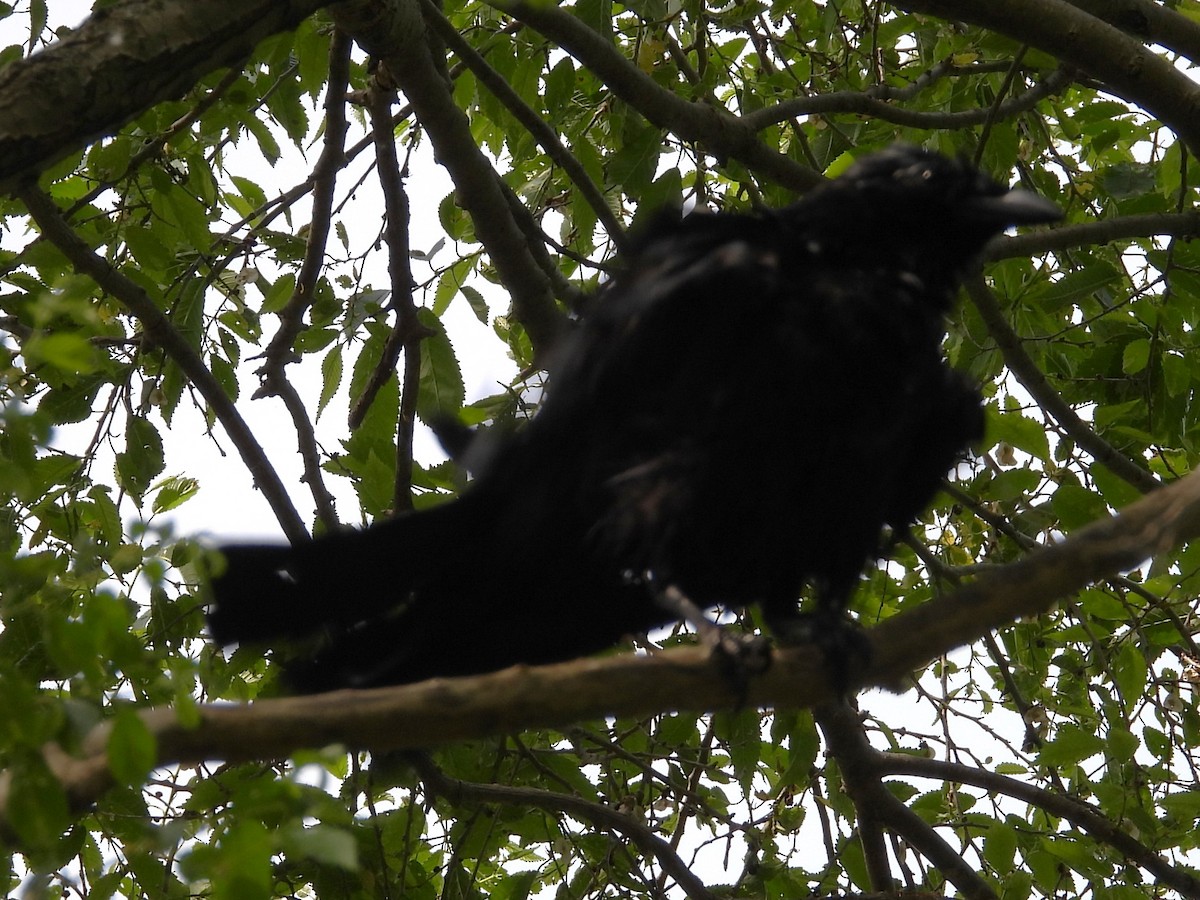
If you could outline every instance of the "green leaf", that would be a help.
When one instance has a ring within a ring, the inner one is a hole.
[[[1036,471],[1020,468],[1016,468],[1000,472],[994,476],[987,490],[988,498],[994,501],[1010,501],[1022,497],[1036,488],[1041,479],[1041,475]]]
[[[109,489],[100,485],[95,485],[88,491],[88,495],[92,502],[92,508],[94,515],[92,522],[94,532],[98,534],[106,544],[114,546],[120,543],[123,532],[118,508],[109,495]]]
[[[1001,412],[992,403],[986,407],[986,431],[985,444],[991,448],[1002,441],[1043,461],[1049,461],[1049,445],[1045,427],[1041,422],[1026,417],[1018,412]]]
[[[549,70],[545,77],[544,109],[552,116],[560,112],[573,97],[576,86],[576,74],[573,61],[569,56],[565,56]]]
[[[89,378],[73,379],[68,383],[53,387],[44,394],[38,405],[38,410],[47,416],[56,424],[64,424],[80,422],[91,416],[96,396],[106,382],[101,374]]]
[[[276,849],[274,840],[263,824],[249,819],[234,820],[220,842],[220,853],[212,881],[211,900],[265,900],[271,896],[272,869],[271,858]]]
[[[1064,529],[1068,531],[1107,516],[1109,512],[1103,500],[1095,494],[1079,485],[1071,483],[1061,485],[1055,492],[1051,500],[1051,508]]]
[[[242,123],[257,140],[259,148],[267,162],[273,166],[280,158],[281,154],[278,143],[265,122],[252,115],[245,118]]]
[[[1066,723],[1060,727],[1053,740],[1043,746],[1039,754],[1039,762],[1046,766],[1062,766],[1074,764],[1102,752],[1104,748],[1104,740],[1093,732],[1072,723]]]
[[[1170,795],[1164,796],[1160,801],[1164,809],[1178,818],[1186,820],[1195,820],[1200,819],[1200,791],[1193,789],[1179,791]]]
[[[75,478],[81,467],[81,458],[67,454],[52,453],[39,457],[33,462],[30,472],[31,478],[21,496],[31,502],[38,497],[47,493],[54,487],[71,483]]]
[[[489,891],[489,900],[527,900],[531,893],[538,874],[537,870],[531,869],[503,876]]]
[[[343,349],[341,345],[337,345],[330,350],[322,360],[322,386],[318,404],[316,417],[318,421],[322,413],[338,390],[343,376]]]
[[[421,364],[417,406],[418,416],[424,421],[453,413],[462,407],[466,395],[460,368],[452,346],[439,319],[428,310],[422,309],[418,311],[419,321],[433,333],[421,341]]]
[[[1134,705],[1141,701],[1147,681],[1149,669],[1145,659],[1139,648],[1132,641],[1125,641],[1111,659],[1113,678],[1127,704]]]
[[[1108,755],[1111,760],[1121,762],[1131,759],[1139,749],[1139,741],[1133,733],[1122,727],[1113,726],[1108,733]]]
[[[1122,278],[1122,273],[1110,264],[1102,260],[1093,259],[1088,261],[1080,268],[1073,270],[1058,280],[1030,292],[1027,302],[1031,307],[1046,312],[1055,312],[1097,292],[1113,284]]]
[[[358,867],[357,844],[353,834],[343,829],[320,824],[306,827],[299,823],[284,830],[280,835],[282,847],[288,854],[308,858],[325,865],[330,865],[349,871],[355,871]]]
[[[190,246],[207,250],[212,240],[208,227],[207,210],[196,198],[179,186],[170,183],[168,189],[156,195],[155,207],[166,220],[180,229]],[[161,203],[156,201],[161,198]]]
[[[983,857],[995,872],[1001,876],[1006,876],[1013,871],[1017,844],[1017,835],[1014,828],[1005,823],[995,822],[987,831],[984,837]]]
[[[1152,193],[1156,187],[1157,166],[1126,162],[1107,167],[1101,174],[1100,181],[1109,195],[1117,199],[1124,199],[1132,197],[1140,197]]]
[[[287,273],[277,278],[267,291],[260,312],[264,314],[277,312],[284,307],[295,291],[296,279],[295,274]]]
[[[1143,493],[1123,479],[1113,474],[1111,470],[1101,463],[1095,461],[1090,468],[1091,477],[1105,503],[1113,508],[1118,509],[1142,497]]]
[[[118,482],[139,503],[154,478],[161,474],[165,466],[162,441],[156,427],[142,416],[130,416],[126,428],[126,449],[116,455],[116,471]]]
[[[642,123],[640,127],[632,126],[620,148],[609,162],[609,176],[612,183],[623,187],[626,192],[638,197],[654,176],[663,146],[662,134],[656,126]]]
[[[303,354],[313,353],[323,349],[338,339],[338,331],[332,328],[319,329],[310,327],[299,332],[294,343],[296,350]]]
[[[1122,370],[1125,374],[1132,375],[1143,370],[1148,362],[1150,350],[1150,341],[1146,339],[1136,339],[1127,344],[1124,349],[1122,357]]]
[[[468,285],[463,285],[461,289],[462,296],[466,299],[470,307],[481,324],[488,325],[489,309],[487,304],[481,293],[474,288]]]
[[[453,299],[463,287],[475,261],[469,257],[457,262],[445,271],[439,278],[432,305],[432,311],[439,316],[443,314]]]
[[[455,192],[451,192],[445,196],[439,205],[438,210],[439,221],[449,237],[455,241],[475,242],[473,225],[465,211],[458,205]]]
[[[28,847],[40,850],[47,849],[54,844],[68,827],[70,820],[66,795],[61,784],[50,772],[38,756],[25,762],[19,768],[9,763],[11,778],[6,812],[7,818],[20,840]]]
[[[218,383],[227,397],[231,400],[236,400],[239,394],[239,385],[235,368],[228,360],[216,354],[209,356],[209,365],[214,378]]]
[[[121,575],[134,571],[142,564],[144,557],[142,546],[135,543],[122,543],[109,555],[109,565],[114,574]]]
[[[1164,761],[1169,761],[1173,753],[1173,746],[1170,738],[1160,730],[1146,725],[1143,729],[1143,740],[1147,749],[1157,758]],[[1200,805],[1194,814],[1200,817]],[[1172,798],[1166,797],[1164,801],[1164,806]],[[1200,798],[1200,794],[1196,794],[1197,798]]]
[[[200,488],[199,482],[194,478],[178,475],[160,481],[156,486],[157,490],[152,507],[154,513],[159,514],[177,508],[197,494]]]
[[[85,374],[94,372],[100,367],[102,358],[100,353],[87,338],[77,333],[58,332],[50,334],[33,336],[25,346],[25,353],[32,362],[44,363],[55,367],[63,372]]]
[[[1103,432],[1114,425],[1134,423],[1144,420],[1145,404],[1143,400],[1132,400],[1126,402],[1100,405],[1096,408],[1093,415],[1094,424],[1097,431]]]
[[[122,708],[114,718],[106,749],[110,768],[118,780],[131,785],[139,785],[155,765],[157,748],[155,738],[143,721],[132,708]]]
[[[239,175],[231,175],[230,179],[246,202],[248,207],[247,212],[251,209],[259,208],[265,205],[267,201],[266,195],[262,188],[253,180]]]
[[[713,720],[714,734],[725,741],[735,775],[744,790],[748,790],[753,779],[761,756],[762,746],[761,721],[757,710],[744,710],[737,713],[717,713]]]
[[[1161,357],[1164,384],[1170,397],[1177,397],[1191,390],[1195,383],[1192,372],[1187,360],[1175,352],[1168,352]]]
[[[148,228],[130,227],[125,231],[124,238],[134,258],[142,268],[158,273],[165,273],[173,264],[175,260],[174,252],[163,243],[158,232]]]

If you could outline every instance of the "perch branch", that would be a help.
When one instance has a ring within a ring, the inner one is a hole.
[[[769,668],[743,687],[731,684],[721,662],[698,646],[647,655],[625,654],[536,667],[516,666],[488,675],[436,679],[409,685],[266,700],[249,705],[211,704],[198,706],[183,723],[172,708],[147,709],[140,714],[158,746],[155,765],[190,764],[215,758],[235,762],[284,756],[298,749],[338,744],[377,751],[418,748],[534,728],[561,728],[573,722],[605,716],[641,717],[676,710],[701,711],[746,705],[786,708],[811,707],[837,699],[820,653],[807,646],[777,650]],[[886,620],[866,633],[872,647],[872,663],[860,675],[858,687],[902,685],[912,671],[1017,619],[1046,612],[1057,602],[1096,581],[1127,570],[1200,534],[1200,472],[1195,472],[1130,504],[1120,514],[1085,525],[1062,542],[1036,550],[1017,562],[985,571],[961,588]],[[51,748],[46,757],[76,809],[84,808],[113,783],[105,756],[110,727],[106,722],[89,734],[77,759]],[[12,773],[0,773],[0,838],[9,832],[6,813]]]

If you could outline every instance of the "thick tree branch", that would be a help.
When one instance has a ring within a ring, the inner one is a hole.
[[[800,193],[820,183],[821,176],[762,143],[749,125],[723,108],[703,103],[692,103],[659,85],[603,38],[567,10],[538,3],[528,3],[521,0],[494,0],[493,5],[534,29],[569,53],[602,81],[619,97],[652,123],[684,140],[702,143],[714,156],[735,158],[753,172]]]
[[[619,249],[624,245],[624,226],[611,210],[602,190],[590,177],[582,165],[562,143],[554,129],[520,98],[517,93],[458,32],[433,4],[430,0],[423,0],[426,17],[447,45],[471,71],[479,82],[501,102],[504,106],[530,133],[549,158],[565,172],[592,210],[610,238]]]
[[[873,829],[886,828],[901,836],[928,859],[964,896],[973,900],[995,900],[996,896],[988,884],[962,856],[961,852],[952,847],[929,825],[887,789],[877,772],[879,752],[869,745],[861,719],[845,702],[820,706],[814,709],[814,716],[828,745],[830,753],[836,760],[863,827],[861,832],[873,889],[882,893],[894,890],[881,833],[869,842],[867,824]]]
[[[235,762],[283,756],[301,748],[338,744],[377,751],[418,748],[526,729],[555,727],[602,716],[640,717],[674,710],[705,711],[747,704],[759,707],[811,707],[837,699],[820,654],[808,646],[777,650],[768,670],[743,688],[731,683],[724,665],[702,647],[684,648],[641,657],[628,654],[537,667],[517,666],[489,675],[431,680],[413,685],[259,701],[249,706],[201,705],[188,715],[186,724],[169,708],[146,710],[140,715],[157,742],[157,766],[217,759]],[[1020,617],[1042,614],[1060,599],[1200,535],[1200,471],[1164,487],[1129,505],[1118,515],[1091,524],[1013,564],[985,571],[964,587],[887,620],[866,632],[873,648],[871,664],[858,680],[858,686],[902,686],[913,670]],[[88,735],[78,759],[50,749],[47,758],[76,808],[84,808],[111,784],[105,750],[111,728],[105,723]],[[0,837],[7,831],[7,801],[11,773],[0,775]]]
[[[891,752],[877,752],[874,765],[878,775],[907,775],[971,785],[992,793],[1013,797],[1063,819],[1095,838],[1113,847],[1124,857],[1149,872],[1164,886],[1178,891],[1185,897],[1200,898],[1200,878],[1183,868],[1173,865],[1088,804],[1058,792],[1046,790],[1011,777],[956,763]]]
[[[292,29],[330,0],[193,0],[187,3],[163,3],[158,0],[129,0],[97,11],[70,36],[30,58],[8,65],[0,73],[0,192],[12,191],[19,182],[105,135],[111,134],[144,110],[161,101],[181,97],[210,71],[242,61],[264,37]]]
[[[1095,582],[1132,569],[1151,558],[1200,535],[1200,474],[1194,473],[1153,492],[1124,508],[1119,515],[1096,521],[1072,533],[1067,539],[1039,550],[1014,563],[983,571],[974,581],[946,595],[887,620],[870,630],[875,657],[866,681],[878,685],[898,684],[910,671],[952,648],[973,642],[1013,618],[1041,614],[1057,601]]]
[[[1200,61],[1200,24],[1176,11],[1168,5],[1145,0],[1068,0],[1071,4],[1127,33],[1135,35],[1149,43],[1157,44],[1177,52],[1194,62]]]
[[[335,20],[368,52],[382,60],[411,104],[436,150],[438,161],[447,169],[456,187],[456,199],[470,214],[476,233],[512,298],[516,315],[527,331],[535,348],[548,349],[564,326],[565,318],[553,302],[550,279],[531,253],[525,232],[518,226],[493,169],[473,138],[467,117],[455,103],[449,87],[431,53],[419,0],[393,0],[387,3],[351,0],[332,7]]]
[[[1165,213],[1119,216],[1104,220],[1031,231],[994,240],[988,247],[983,258],[988,261],[1012,258],[1027,258],[1048,252],[1073,250],[1085,246],[1124,240],[1147,239],[1159,236],[1182,237],[1193,237],[1200,234],[1200,213],[1189,211],[1178,213]]]

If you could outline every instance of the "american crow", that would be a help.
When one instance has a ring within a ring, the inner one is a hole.
[[[1051,221],[1060,214],[1054,205],[1028,192],[1006,189],[965,163],[906,145],[863,158],[789,208],[750,214],[697,214],[654,225],[622,263],[551,366],[547,396],[530,423],[482,458],[462,498],[355,532],[337,533],[298,547],[239,545],[223,547],[228,569],[215,582],[209,621],[213,640],[288,644],[292,638],[318,637],[313,654],[286,664],[290,685],[303,692],[404,682],[575,658],[677,618],[657,600],[668,585],[702,606],[759,604],[769,625],[786,632],[798,619],[801,589],[811,584],[824,622],[839,620],[865,563],[877,554],[885,526],[903,530],[925,509],[943,477],[984,428],[979,393],[943,359],[944,320],[963,274],[988,240],[1013,224]]]

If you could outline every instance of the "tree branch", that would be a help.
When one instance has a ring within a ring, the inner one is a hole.
[[[1068,0],[1071,4],[1127,33],[1135,35],[1149,43],[1161,45],[1177,52],[1194,62],[1200,61],[1200,25],[1166,5],[1146,0]]]
[[[337,174],[346,165],[345,142],[348,126],[345,110],[352,42],[349,36],[339,30],[334,33],[329,49],[330,75],[326,88],[324,140],[322,150],[309,181],[312,185],[313,207],[303,260],[292,295],[278,313],[280,325],[264,352],[265,363],[258,372],[264,383],[255,396],[268,396],[275,393],[277,380],[283,379],[286,365],[295,360],[293,344],[303,327],[303,316],[313,302],[319,278],[323,270],[334,202]]]
[[[945,129],[966,128],[981,124],[991,119],[1004,119],[1032,109],[1038,102],[1066,88],[1073,81],[1074,71],[1061,67],[1029,90],[1003,101],[996,109],[970,109],[957,111],[935,112],[906,109],[881,99],[892,91],[887,85],[873,86],[863,91],[840,91],[786,100],[772,106],[757,110],[742,117],[742,122],[756,132],[792,117],[836,113],[850,113],[909,127],[924,129]]]
[[[455,101],[431,53],[419,0],[396,0],[387,4],[360,0],[349,0],[332,8],[335,19],[370,54],[382,60],[408,99],[435,148],[439,162],[445,166],[455,184],[456,198],[470,214],[475,230],[512,299],[516,316],[525,328],[535,348],[547,350],[565,325],[565,318],[553,302],[550,279],[531,253],[525,232],[517,225],[494,170],[473,139],[468,119]]]
[[[1153,474],[1110,444],[1086,423],[1049,383],[1045,375],[1023,348],[1020,338],[1007,322],[992,292],[980,275],[967,279],[965,286],[969,296],[998,346],[1007,366],[1044,411],[1048,413],[1080,446],[1119,477],[1143,492],[1155,490],[1161,483]]]
[[[140,322],[146,336],[165,351],[195,386],[214,411],[276,516],[289,540],[296,542],[308,539],[307,530],[292,504],[287,491],[249,428],[226,393],[208,369],[200,355],[179,332],[143,289],[94,252],[69,226],[51,197],[35,186],[27,186],[17,193],[44,236],[64,254],[78,272],[89,276],[105,291],[114,297]]]
[[[376,81],[367,92],[367,107],[375,140],[378,177],[384,200],[386,221],[384,238],[387,247],[390,296],[389,306],[395,316],[394,326],[379,364],[368,386],[368,392],[374,387],[375,391],[355,404],[351,416],[351,427],[361,422],[373,398],[387,378],[393,376],[401,351],[404,357],[396,443],[396,471],[393,492],[393,511],[410,510],[412,506],[413,441],[421,367],[421,342],[430,333],[418,320],[417,307],[413,295],[414,285],[410,257],[410,203],[404,184],[405,175],[399,160],[390,112],[392,92],[383,90]]]
[[[1146,110],[1169,126],[1195,153],[1200,152],[1200,87],[1169,61],[1112,26],[1063,0],[1007,0],[1001,4],[990,0],[896,0],[899,8],[985,27],[1040,49],[1101,80],[1104,89]]]
[[[860,717],[844,702],[816,707],[814,716],[828,745],[830,753],[836,760],[863,827],[860,829],[873,889],[883,894],[894,889],[881,834],[868,844],[866,829],[885,827],[900,835],[927,858],[969,900],[995,900],[996,895],[984,879],[963,859],[961,852],[952,847],[929,825],[887,789],[877,773],[879,752],[869,745]]]
[[[986,262],[1010,258],[1027,258],[1048,252],[1074,250],[1084,246],[1138,238],[1146,239],[1158,236],[1191,237],[1200,234],[1200,213],[1191,211],[1178,213],[1164,213],[1118,216],[1104,220],[1031,231],[994,240],[988,247],[984,255]]]
[[[318,518],[329,529],[336,527],[338,523],[333,497],[325,486],[313,421],[299,394],[287,379],[285,366],[296,358],[292,347],[303,326],[303,316],[311,305],[324,267],[338,172],[346,165],[345,140],[348,125],[345,111],[352,40],[341,31],[334,31],[328,55],[330,76],[326,87],[324,144],[309,181],[312,186],[313,206],[304,257],[292,295],[279,312],[279,328],[264,352],[265,362],[258,372],[263,384],[254,396],[278,395],[292,417],[304,469],[304,479],[312,493]]]
[[[625,654],[536,667],[518,666],[487,675],[433,679],[419,684],[258,701],[251,705],[199,705],[181,720],[171,708],[148,709],[139,714],[157,743],[156,767],[215,759],[238,762],[286,755],[298,749],[336,744],[376,751],[420,748],[525,729],[558,728],[586,719],[607,716],[643,717],[668,711],[705,711],[742,705],[784,708],[811,707],[838,699],[819,651],[807,646],[776,650],[768,670],[744,686],[732,684],[724,664],[703,647],[689,647],[644,656]],[[915,669],[1020,617],[1042,614],[1060,599],[1200,535],[1200,472],[1195,472],[1132,503],[1118,515],[1095,522],[1017,562],[982,572],[972,583],[891,618],[866,632],[872,647],[872,663],[859,675],[857,687],[901,687]],[[75,809],[83,809],[112,784],[105,751],[111,726],[105,722],[85,739],[79,759],[50,747],[46,759],[63,784]],[[6,834],[11,772],[0,774],[0,838]]]
[[[610,238],[619,249],[624,245],[624,226],[611,210],[602,190],[590,177],[575,156],[563,145],[554,129],[523,101],[517,93],[458,32],[430,0],[423,0],[427,21],[431,22],[447,45],[471,71],[479,82],[499,100],[504,106],[531,134],[549,158],[565,172],[592,210]]]
[[[416,770],[428,793],[442,796],[456,805],[466,802],[476,805],[491,804],[505,804],[523,809],[529,807],[563,813],[596,826],[614,831],[658,861],[664,872],[673,878],[686,895],[694,900],[712,900],[716,897],[682,860],[672,846],[641,822],[615,809],[571,795],[530,787],[515,787],[469,782],[447,776],[424,754],[411,754],[405,758]]]
[[[1200,878],[1182,868],[1172,864],[1123,830],[1092,806],[1072,797],[1043,789],[1007,776],[956,763],[891,752],[878,752],[876,760],[877,772],[882,775],[908,775],[971,785],[992,793],[1013,797],[1070,822],[1074,826],[1116,849],[1120,854],[1152,874],[1163,885],[1192,898],[1200,897]]]
[[[799,193],[806,191],[822,181],[819,174],[797,163],[758,140],[755,131],[745,122],[721,107],[688,101],[659,85],[595,31],[564,9],[516,0],[491,0],[494,6],[529,26],[564,49],[601,80],[619,97],[652,123],[684,140],[702,143],[714,156],[735,158],[752,171]]]
[[[167,5],[157,0],[128,0],[99,10],[70,35],[41,52],[0,70],[0,192],[12,191],[24,180],[104,135],[112,134],[142,111],[159,102],[182,96],[211,71],[240,62],[266,37],[292,29],[331,0],[195,0]]]

